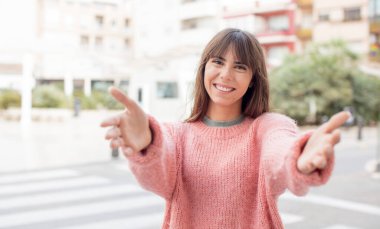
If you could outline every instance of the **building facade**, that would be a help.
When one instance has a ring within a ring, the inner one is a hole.
[[[380,29],[377,10],[380,6],[377,0],[371,0],[368,8],[368,0],[239,0],[235,1],[215,0],[48,0],[12,1],[0,1],[0,27],[3,31],[0,41],[0,88],[14,88],[20,90],[23,83],[23,68],[26,60],[32,61],[34,84],[58,83],[63,85],[66,95],[78,93],[89,95],[95,90],[105,90],[111,84],[122,88],[148,112],[163,120],[182,120],[188,116],[191,106],[191,94],[197,66],[202,50],[211,37],[222,28],[235,27],[249,31],[256,35],[264,50],[269,68],[279,66],[287,53],[301,53],[311,41],[322,42],[335,38],[339,38],[347,41],[351,49],[363,54],[369,53],[369,60],[378,61]]]

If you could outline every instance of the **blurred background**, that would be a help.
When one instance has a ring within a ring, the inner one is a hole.
[[[271,106],[273,111],[283,113],[297,120],[302,132],[326,121],[333,114],[342,110],[350,110],[354,116],[342,128],[342,142],[336,149],[337,161],[332,180],[325,186],[312,190],[308,197],[295,199],[288,193],[280,201],[280,209],[286,228],[327,228],[331,229],[380,228],[380,75],[380,0],[191,0],[0,0],[0,228],[160,228],[164,203],[161,199],[139,188],[129,170],[127,163],[117,150],[112,151],[104,139],[105,130],[99,127],[100,121],[124,109],[107,94],[107,87],[114,85],[122,89],[146,111],[161,121],[173,121],[184,120],[190,112],[193,86],[197,65],[203,48],[213,35],[223,28],[234,27],[249,31],[257,37],[265,53],[271,88]]]

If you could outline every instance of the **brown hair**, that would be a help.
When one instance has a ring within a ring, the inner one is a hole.
[[[265,61],[262,49],[258,41],[251,33],[237,29],[225,29],[216,34],[206,46],[202,54],[197,71],[193,94],[194,100],[194,104],[189,118],[184,121],[191,122],[197,121],[204,117],[207,111],[210,98],[204,86],[204,78],[205,66],[210,58],[218,56],[223,56],[230,46],[234,48],[236,56],[238,57],[240,61],[250,67],[253,73],[251,83],[252,87],[249,87],[242,100],[242,111],[244,115],[255,118],[265,112],[269,111],[269,86]]]

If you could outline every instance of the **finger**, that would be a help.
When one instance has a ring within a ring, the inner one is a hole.
[[[308,174],[314,170],[315,170],[315,168],[313,164],[312,164],[310,160],[298,160],[298,165],[297,165],[300,172],[305,173],[303,174]]]
[[[339,129],[335,129],[331,134],[333,146],[334,145],[339,143],[341,138],[340,134],[340,130]]]
[[[126,156],[130,156],[134,153],[132,148],[128,146],[122,146],[121,149],[124,155]]]
[[[326,144],[323,150],[324,150],[324,155],[325,155],[329,158],[333,155],[334,151],[333,146],[330,144]]]
[[[325,157],[321,155],[315,155],[313,159],[312,160],[312,165],[316,168],[320,169],[324,169],[326,167],[327,163],[327,161]]]
[[[134,101],[127,97],[127,95],[119,89],[115,87],[111,86],[108,90],[111,95],[119,102],[123,104],[124,106],[128,107],[133,106],[131,107],[135,106],[135,105]]]
[[[120,124],[121,119],[120,116],[114,116],[116,117],[109,118],[101,122],[100,126],[103,127],[115,126],[119,126]]]
[[[342,111],[332,116],[329,121],[322,126],[324,131],[324,132],[329,133],[338,128],[346,122],[351,116],[351,114],[347,111]]]
[[[113,138],[115,139],[111,139],[110,143],[110,147],[113,149],[120,148],[118,147],[124,146],[124,141],[120,138]]]
[[[115,127],[111,128],[111,129],[107,131],[105,138],[106,139],[108,140],[113,138],[117,138],[121,136],[121,132],[119,128]]]

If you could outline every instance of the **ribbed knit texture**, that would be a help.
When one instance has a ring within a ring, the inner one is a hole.
[[[283,115],[272,113],[266,113],[255,119],[247,118],[240,124],[228,127],[210,127],[201,122],[185,123],[160,124],[153,117],[149,118],[150,126],[153,136],[153,141],[145,151],[128,157],[131,168],[139,183],[145,188],[165,198],[166,202],[165,216],[162,228],[186,229],[191,228],[199,229],[208,228],[216,229],[227,228],[253,228],[262,229],[283,228],[277,205],[278,196],[287,189],[297,195],[305,195],[309,186],[325,184],[330,176],[333,165],[333,157],[328,163],[326,169],[308,175],[300,174],[296,167],[296,162],[304,146],[311,134],[310,132],[302,135],[297,134],[297,127],[293,120]]]

